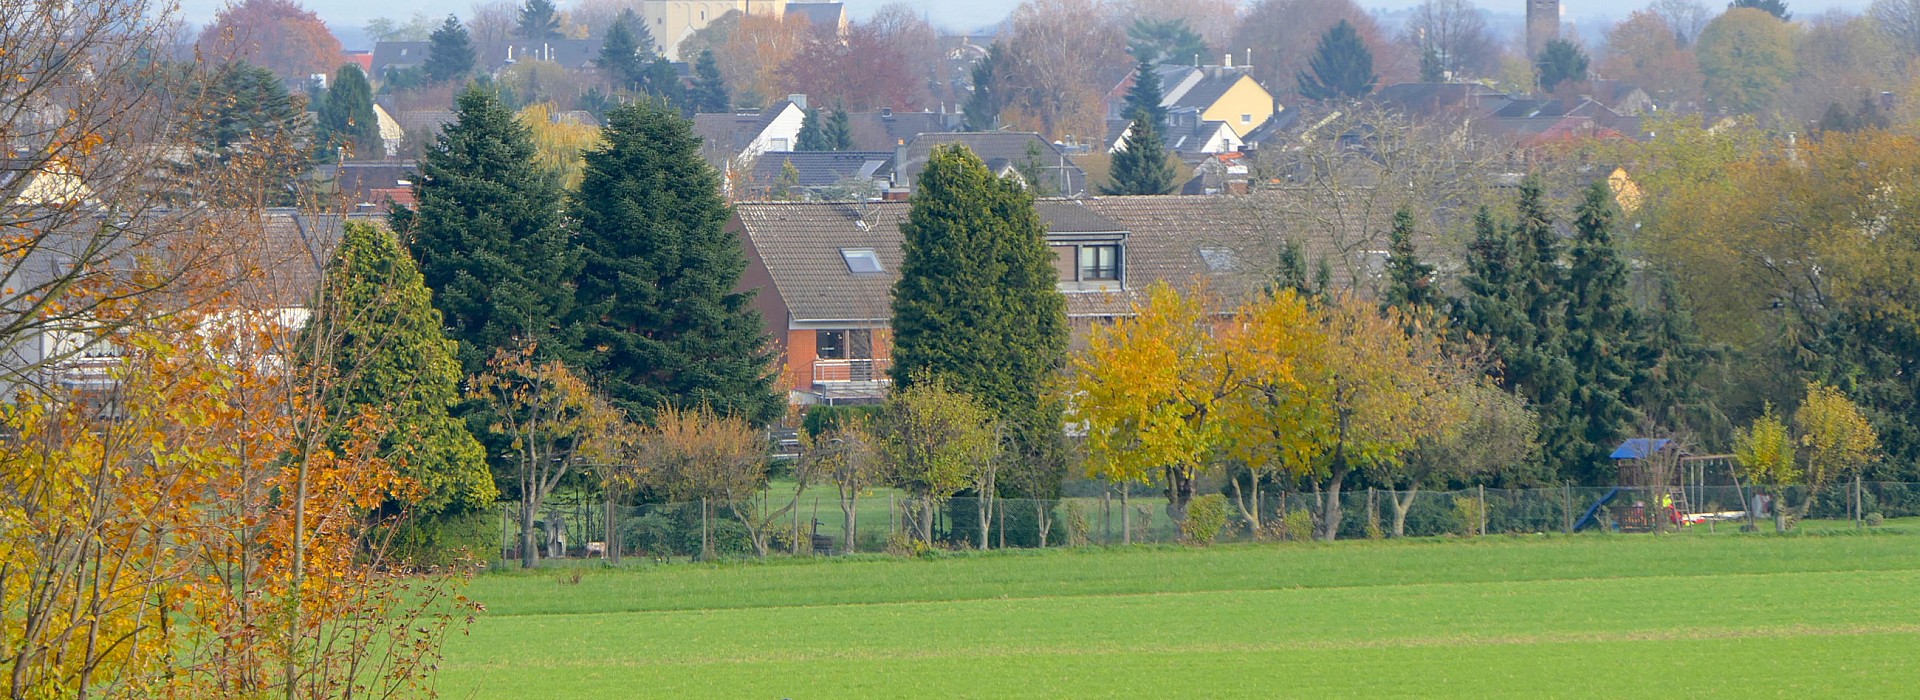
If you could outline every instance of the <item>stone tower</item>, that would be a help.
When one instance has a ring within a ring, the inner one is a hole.
[[[1536,59],[1544,49],[1547,43],[1560,37],[1560,0],[1526,0],[1526,38],[1529,57]]]

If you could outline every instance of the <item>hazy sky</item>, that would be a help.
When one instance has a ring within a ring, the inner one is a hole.
[[[412,0],[406,3],[387,0],[303,0],[305,5],[314,10],[336,30],[360,28],[370,19],[384,16],[403,19],[418,11],[437,16],[449,13],[463,14],[474,4],[474,0]],[[961,31],[992,24],[1005,17],[1021,0],[905,0],[905,4],[923,9],[934,23],[948,29]],[[1652,0],[1563,0],[1563,11],[1569,18],[1616,17],[1648,4]],[[1812,15],[1834,8],[1863,10],[1871,0],[1789,0],[1789,8],[1798,15]],[[189,21],[204,24],[229,0],[183,0],[183,12]],[[1357,0],[1362,6],[1376,10],[1400,10],[1418,5],[1421,0]],[[1522,0],[1479,0],[1478,4],[1489,11],[1518,14],[1524,11]],[[896,0],[844,0],[853,16],[858,18]],[[562,8],[577,0],[556,0]],[[1722,0],[1703,0],[1711,7]]]

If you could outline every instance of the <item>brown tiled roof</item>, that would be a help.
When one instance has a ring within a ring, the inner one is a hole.
[[[1069,315],[1080,317],[1126,315],[1138,294],[1156,280],[1187,289],[1200,279],[1226,300],[1263,288],[1289,230],[1287,214],[1274,193],[1239,196],[1155,196],[1041,200],[1037,206],[1051,233],[1125,233],[1126,291],[1118,293],[1067,293]],[[746,243],[763,265],[795,322],[884,321],[891,316],[890,295],[901,261],[901,224],[910,208],[907,202],[839,203],[754,202],[736,205],[737,225]],[[857,274],[849,271],[841,249],[873,249],[882,263],[883,273]],[[1301,240],[1309,261],[1335,253],[1326,235],[1301,230]]]

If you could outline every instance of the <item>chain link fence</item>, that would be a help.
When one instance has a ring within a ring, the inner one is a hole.
[[[1806,487],[1691,486],[1686,488],[1567,487],[1433,491],[1349,490],[1333,500],[1313,491],[1201,495],[1188,505],[1187,531],[1170,514],[1163,493],[1106,491],[1097,495],[1046,500],[950,498],[931,506],[899,494],[862,496],[844,502],[833,493],[771,494],[738,507],[714,501],[616,506],[585,499],[552,498],[535,518],[533,543],[541,558],[636,558],[657,560],[792,554],[838,555],[859,552],[912,552],[925,547],[987,549],[1192,542],[1210,537],[1211,542],[1305,540],[1323,533],[1337,505],[1336,531],[1340,539],[1543,533],[1772,529],[1774,513],[1806,511],[1806,519],[1874,525],[1884,518],[1920,516],[1920,483],[1847,482],[1825,487],[1809,501]],[[521,557],[519,504],[502,503],[498,519],[500,560],[512,563]]]

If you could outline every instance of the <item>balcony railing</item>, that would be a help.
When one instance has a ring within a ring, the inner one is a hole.
[[[891,367],[891,359],[883,358],[875,359],[815,360],[813,366],[813,383],[818,384],[847,383],[872,383],[889,381],[888,373]]]

